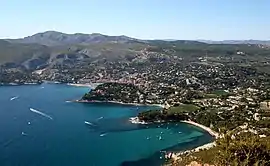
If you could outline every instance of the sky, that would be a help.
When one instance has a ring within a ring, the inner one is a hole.
[[[100,33],[108,35],[124,35],[141,39],[168,39],[191,40],[205,39],[208,40],[247,40],[251,39],[260,40],[270,40],[270,0],[0,0],[0,38],[19,38],[29,36],[39,32],[51,30],[67,33]]]

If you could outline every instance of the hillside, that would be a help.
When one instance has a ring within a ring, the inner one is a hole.
[[[79,44],[100,43],[107,42],[118,43],[125,43],[135,41],[140,41],[137,39],[132,38],[125,36],[109,36],[97,33],[89,34],[76,33],[74,34],[66,34],[61,32],[51,31],[47,31],[45,32],[39,33],[20,39],[9,39],[8,41],[16,43],[36,43],[49,46],[65,45],[70,44]]]
[[[36,44],[26,44],[12,43],[2,40],[0,40],[0,65],[4,65],[7,67],[17,66],[19,64],[24,64],[27,68],[32,66],[32,65],[36,66],[44,64],[49,58],[50,56],[50,49],[47,47],[42,45]]]
[[[86,64],[105,60],[114,62],[118,61],[127,62],[135,61],[136,62],[152,62],[158,59],[171,59],[176,56],[180,58],[183,58],[188,61],[191,59],[207,56],[206,55],[215,57],[220,56],[226,56],[230,57],[234,56],[240,59],[250,58],[252,59],[267,56],[270,54],[270,50],[267,48],[259,47],[256,45],[234,44],[208,44],[196,41],[182,40],[171,41],[157,40],[141,40],[132,38],[125,36],[109,36],[95,33],[93,34],[83,34],[79,33],[73,34],[68,34],[52,31],[42,32],[31,36],[20,39],[12,39],[0,40],[0,66],[7,68],[16,68],[32,70],[47,68],[53,68],[56,66],[61,66],[65,68],[65,66],[72,67],[79,64],[82,66]],[[238,52],[244,53],[238,56]]]

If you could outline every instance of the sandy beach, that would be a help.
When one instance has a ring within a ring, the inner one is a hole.
[[[219,134],[208,127],[205,126],[195,122],[191,121],[182,121],[180,122],[191,124],[193,125],[201,128],[208,132],[209,134],[213,136],[217,139],[219,136]]]
[[[205,126],[192,121],[179,121],[183,123],[187,123],[198,127],[201,128],[206,131],[211,135],[217,139],[219,136],[219,134],[208,127]],[[146,124],[148,123],[140,120],[139,119],[138,117],[132,117],[131,119],[130,117],[130,122],[136,124]],[[161,122],[156,122],[159,123]]]

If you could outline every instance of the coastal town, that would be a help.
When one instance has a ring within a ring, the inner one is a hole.
[[[0,166],[270,166],[270,21],[270,0],[114,0],[88,0],[68,1],[47,0],[41,1],[1,0],[0,57]]]
[[[157,47],[148,47],[140,51],[131,61],[109,61],[105,59],[100,59],[96,61],[75,62],[71,65],[65,65],[61,64],[38,70],[31,71],[27,71],[10,68],[2,68],[0,74],[0,84],[5,85],[40,84],[46,82],[62,83],[72,85],[90,86],[92,90],[84,95],[78,102],[108,102],[120,104],[147,105],[160,106],[160,109],[149,110],[138,113],[138,117],[131,119],[132,122],[144,124],[152,123],[175,122],[183,122],[198,126],[208,131],[217,141],[193,151],[175,153],[169,152],[166,155],[170,164],[182,165],[194,161],[193,152],[196,157],[200,150],[205,149],[205,153],[199,154],[200,162],[210,163],[205,154],[219,146],[216,142],[226,138],[227,133],[234,132],[230,137],[238,137],[239,134],[247,132],[257,136],[265,142],[269,142],[270,130],[270,74],[269,69],[270,59],[266,57],[258,57],[255,61],[253,56],[247,55],[245,50],[230,52],[226,51],[225,55],[211,54],[205,53],[204,55],[188,56],[180,56],[172,49],[162,49],[157,51]]]
[[[231,131],[239,133],[248,132],[256,135],[264,139],[270,137],[270,107],[269,74],[264,72],[260,72],[250,67],[246,67],[207,62],[202,63],[198,62],[183,65],[183,63],[167,62],[162,62],[150,65],[141,66],[138,68],[129,65],[122,68],[127,70],[115,69],[113,73],[111,70],[104,70],[98,74],[95,78],[90,81],[105,82],[98,86],[93,90],[83,96],[81,100],[91,102],[100,101],[120,103],[132,103],[136,105],[146,104],[145,105],[157,104],[162,105],[163,108],[159,110],[152,110],[139,113],[137,118],[133,119],[133,122],[142,124],[153,123],[160,123],[169,121],[174,122],[184,122],[203,127],[217,139],[223,137],[224,139],[224,133]],[[174,154],[168,157],[178,161],[184,153]],[[216,145],[213,143],[201,149],[208,149]],[[108,78],[112,81],[105,80]],[[196,149],[194,152],[200,151]]]

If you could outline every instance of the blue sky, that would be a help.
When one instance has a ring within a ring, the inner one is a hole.
[[[144,39],[187,39],[191,40],[202,39],[217,40],[240,39],[249,39],[270,40],[270,0],[0,0],[0,38],[13,38],[29,36],[35,33],[49,30],[53,30],[68,33],[100,33],[110,35],[124,35]]]

